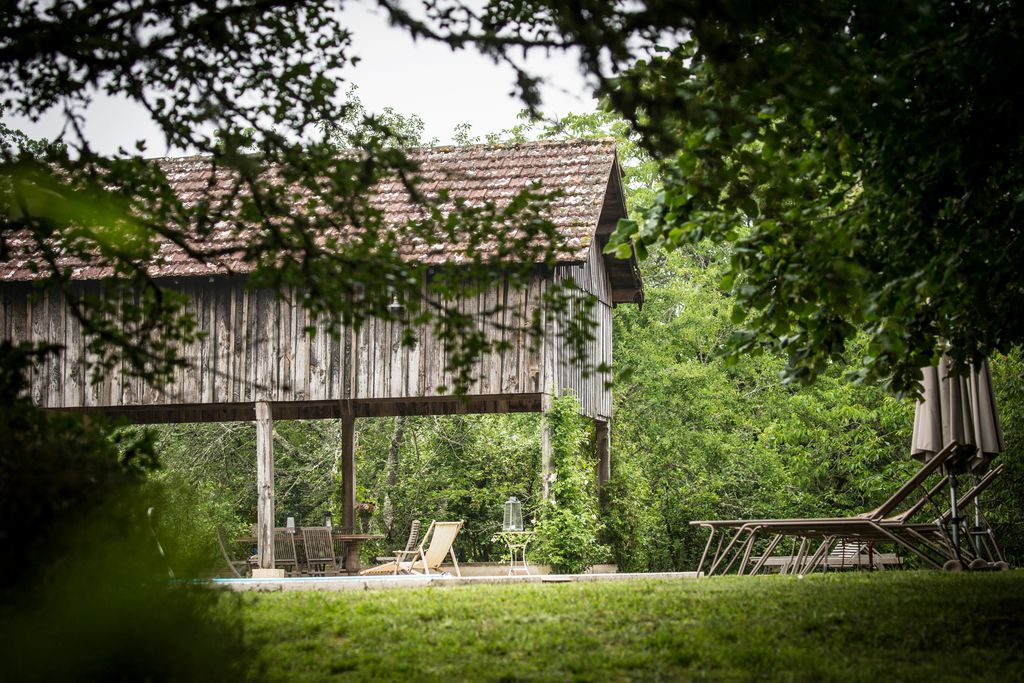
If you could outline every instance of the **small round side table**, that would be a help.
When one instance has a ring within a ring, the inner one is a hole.
[[[525,531],[503,531],[494,535],[496,539],[500,538],[507,546],[510,552],[510,565],[508,575],[511,576],[518,574],[530,575],[526,555],[526,549],[536,532],[524,530]]]

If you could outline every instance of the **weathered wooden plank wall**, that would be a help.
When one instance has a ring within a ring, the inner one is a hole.
[[[58,291],[37,291],[28,283],[0,283],[0,333],[4,339],[50,342],[65,347],[31,374],[31,395],[36,405],[58,408],[91,408],[163,405],[233,404],[266,401],[277,403],[334,401],[341,399],[374,400],[414,399],[440,396],[439,386],[451,387],[453,376],[446,368],[444,346],[428,328],[418,329],[413,346],[402,345],[402,325],[374,319],[357,331],[347,329],[333,336],[323,320],[311,320],[292,292],[281,299],[268,290],[245,290],[243,278],[196,278],[176,280],[172,286],[190,297],[190,308],[205,336],[181,350],[193,363],[177,371],[173,381],[160,392],[116,367],[99,384],[90,383],[83,361],[90,356],[78,322],[66,308],[66,298]],[[479,295],[455,302],[461,311],[474,315],[491,339],[508,341],[509,350],[481,358],[470,396],[533,395],[554,387],[575,392],[588,415],[607,417],[610,413],[610,394],[603,389],[604,375],[583,378],[579,365],[570,363],[564,345],[549,339],[541,344],[532,344],[525,325],[540,304],[551,275],[539,272],[525,291],[518,291],[504,282]],[[553,277],[572,278],[602,299],[595,311],[600,326],[590,348],[594,365],[610,361],[611,327],[609,289],[599,254],[586,265],[558,267]],[[82,291],[102,295],[96,283],[83,283]],[[311,337],[304,330],[309,324],[317,330]],[[550,367],[554,377],[548,381],[544,369]],[[556,320],[549,328],[558,331]]]
[[[564,339],[564,329],[569,317],[582,315],[583,304],[580,297],[572,302],[568,313],[556,316],[553,328],[553,338],[546,341],[545,348],[554,348],[557,359],[554,365],[555,385],[561,393],[570,392],[578,398],[583,413],[590,416],[606,419],[610,418],[612,410],[612,395],[610,389],[605,387],[611,378],[609,372],[598,372],[597,368],[603,364],[610,368],[612,363],[612,291],[601,250],[595,244],[586,263],[579,265],[568,265],[557,267],[554,281],[562,283],[572,281],[580,291],[594,295],[597,300],[591,312],[595,323],[594,338],[587,342],[586,357],[583,361],[573,362],[571,349]]]

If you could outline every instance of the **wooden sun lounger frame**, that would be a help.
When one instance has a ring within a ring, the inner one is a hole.
[[[359,575],[382,574],[417,574],[421,572],[428,576],[434,571],[438,571],[445,558],[450,558],[456,576],[461,577],[461,573],[454,550],[454,542],[465,524],[462,520],[454,522],[434,520],[422,537],[416,549],[408,553],[404,551],[399,551],[395,558],[390,562],[363,570]],[[437,549],[445,551],[440,555],[428,560],[428,556],[434,556],[435,530],[441,527],[454,529],[451,540],[446,543],[447,547]]]
[[[409,535],[404,549],[395,549],[390,556],[379,556],[375,558],[376,562],[381,563],[388,563],[393,561],[400,562],[406,560],[414,554],[418,543],[421,526],[421,521],[417,519],[411,522]]]

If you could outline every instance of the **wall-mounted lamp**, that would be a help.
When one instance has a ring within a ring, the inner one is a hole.
[[[397,293],[393,293],[391,302],[388,305],[388,312],[394,317],[399,318],[403,313],[405,307],[399,300]]]

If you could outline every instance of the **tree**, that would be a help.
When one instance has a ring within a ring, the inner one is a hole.
[[[506,206],[468,204],[442,192],[431,196],[417,191],[417,166],[404,150],[423,130],[413,118],[368,115],[355,98],[343,94],[344,68],[355,61],[339,3],[172,3],[155,0],[130,0],[116,3],[15,3],[0,10],[0,110],[35,119],[52,108],[64,113],[66,130],[54,144],[35,143],[5,128],[0,131],[0,262],[36,269],[42,286],[61,287],[72,300],[96,358],[93,376],[118,363],[157,384],[186,361],[175,353],[176,342],[194,339],[197,324],[183,314],[183,299],[150,277],[147,268],[166,242],[180,247],[195,264],[227,273],[238,258],[255,266],[249,285],[298,292],[310,314],[324,316],[332,323],[358,326],[367,317],[398,320],[390,304],[396,296],[407,304],[407,326],[429,325],[449,345],[456,392],[468,386],[475,358],[495,343],[474,321],[448,305],[416,305],[482,291],[499,279],[524,287],[537,263],[553,263],[560,247],[558,232],[543,210],[552,196],[538,186],[518,193]],[[173,193],[159,164],[146,158],[144,144],[127,141],[118,154],[105,157],[92,149],[82,129],[85,113],[98,92],[120,96],[144,108],[165,137],[167,148],[204,153],[214,184],[200,200],[187,203]],[[384,177],[397,177],[423,209],[421,218],[390,226],[370,201],[371,189]],[[459,264],[428,264],[401,257],[401,243],[464,244]],[[102,296],[85,297],[71,284],[72,270],[84,263],[106,267]],[[589,331],[585,315],[566,336],[582,350]],[[569,296],[556,287],[545,298],[554,309],[565,305]],[[496,246],[485,256],[475,247],[485,237]]]
[[[730,261],[730,249],[706,243],[665,253],[656,250],[643,264],[647,296],[643,309],[616,309],[614,337],[615,382],[614,461],[608,525],[616,561],[623,570],[689,570],[696,566],[707,539],[706,531],[689,526],[694,519],[809,517],[857,514],[883,501],[917,466],[908,449],[913,407],[875,386],[858,385],[842,378],[847,364],[835,363],[811,386],[782,385],[778,378],[786,362],[777,352],[746,357],[728,367],[720,351],[736,327],[728,318],[734,299],[716,287]],[[852,358],[864,340],[854,342]]]
[[[796,6],[732,0],[724,2],[491,2],[476,10],[458,1],[433,3],[417,17],[390,0],[380,0],[395,21],[419,35],[462,47],[474,46],[512,63],[526,50],[574,50],[608,106],[634,124],[644,147],[663,163],[665,187],[647,212],[621,225],[608,249],[678,248],[707,238],[735,245],[721,285],[737,295],[732,319],[746,324],[731,341],[734,354],[773,348],[787,353],[789,380],[805,382],[824,372],[860,329],[870,339],[856,376],[885,379],[897,393],[915,390],[919,368],[947,351],[959,362],[1009,350],[1024,339],[1024,323],[1015,308],[1024,290],[1019,264],[1024,258],[1020,222],[1024,165],[1024,100],[1017,82],[1024,57],[1020,36],[1024,19],[1016,4],[900,0],[877,7],[849,0]],[[537,80],[521,68],[519,81],[527,104],[537,102]]]

